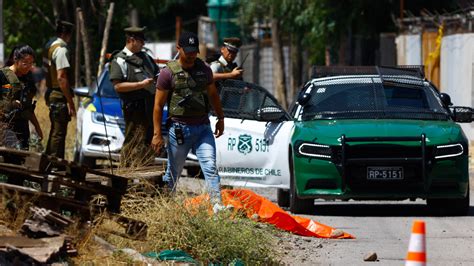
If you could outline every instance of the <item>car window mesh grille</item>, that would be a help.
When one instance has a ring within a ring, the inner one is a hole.
[[[383,82],[379,76],[373,75],[369,76],[347,77],[331,77],[313,81],[311,87],[305,91],[310,94],[310,100],[302,107],[301,116],[301,120],[324,119],[407,119],[430,120],[447,120],[448,116],[447,112],[441,105],[435,94],[431,90],[428,84],[414,77],[394,76],[385,76]],[[389,81],[389,83],[383,84],[381,83]]]
[[[357,82],[352,82],[333,80],[329,82],[325,82],[326,85],[316,85],[312,88],[310,101],[304,106],[303,116],[303,120],[310,119],[324,119],[327,115],[332,116],[336,114],[345,114],[351,117],[368,113],[372,113],[377,110],[377,91],[372,78],[364,78],[360,79],[357,79]]]
[[[219,91],[222,105],[225,117],[245,119],[256,119],[256,115],[260,109],[267,109],[270,107],[278,109],[282,109],[278,105],[277,101],[262,88],[254,84],[251,84],[243,81],[235,80],[226,80],[219,84]]]
[[[375,75],[373,74],[382,75],[400,75],[411,76],[415,77],[419,79],[424,79],[424,67],[421,65],[406,65],[404,66],[313,66],[312,73],[312,78],[317,78],[334,76],[353,75]]]

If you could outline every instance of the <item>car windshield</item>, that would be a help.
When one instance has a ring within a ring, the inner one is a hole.
[[[301,120],[326,119],[409,119],[432,120],[447,120],[449,116],[447,112],[443,107],[436,91],[428,83],[392,82],[387,82],[381,83],[380,79],[368,77],[366,78],[349,79],[338,78],[328,79],[321,82],[313,82],[305,92],[310,94],[310,99],[304,107],[298,109]]]
[[[100,87],[99,95],[103,97],[114,98],[118,98],[118,96],[114,88],[112,83],[109,78],[109,73],[106,69],[100,79],[100,84],[99,89]]]

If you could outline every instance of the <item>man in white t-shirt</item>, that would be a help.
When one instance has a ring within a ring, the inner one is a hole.
[[[67,132],[67,124],[76,113],[73,97],[73,93],[70,84],[70,79],[72,74],[67,45],[71,41],[74,24],[64,21],[58,21],[56,30],[57,36],[49,41],[45,46],[43,54],[43,67],[45,72],[47,89],[45,96],[46,104],[49,105],[51,126],[49,137],[46,149],[46,153],[60,158],[64,158],[66,134]]]

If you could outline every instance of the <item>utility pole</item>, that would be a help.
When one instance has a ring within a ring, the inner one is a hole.
[[[404,16],[404,0],[400,0],[400,19],[403,20]]]
[[[180,16],[176,16],[175,21],[175,31],[176,45],[178,45],[179,38],[181,34],[182,28],[182,20]]]
[[[3,0],[0,0],[0,66],[3,66],[4,64],[4,46],[3,29]]]

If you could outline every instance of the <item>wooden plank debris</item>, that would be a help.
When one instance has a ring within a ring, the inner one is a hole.
[[[7,177],[7,184],[21,186],[23,187],[25,182],[33,183],[40,187],[41,196],[44,198],[52,198],[69,206],[73,205],[82,206],[79,210],[86,220],[89,216],[89,203],[95,196],[102,196],[106,198],[106,203],[103,207],[111,212],[119,213],[121,198],[126,192],[128,183],[128,179],[124,177],[94,170],[62,159],[40,153],[10,149],[4,147],[0,147],[0,173]],[[98,176],[102,179],[107,179],[107,186],[100,183],[87,181],[85,176],[89,173]],[[59,208],[51,209],[60,213]],[[9,189],[22,190],[10,186]],[[61,168],[63,171],[56,170]]]

